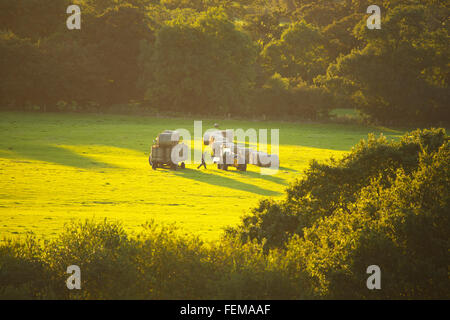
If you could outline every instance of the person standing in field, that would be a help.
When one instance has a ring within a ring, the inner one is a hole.
[[[207,169],[205,159],[205,155],[206,151],[202,153],[202,155],[201,164],[196,168],[199,169],[200,169],[203,165],[205,169]]]

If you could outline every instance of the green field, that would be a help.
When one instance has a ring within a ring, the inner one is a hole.
[[[74,219],[86,218],[120,220],[129,231],[152,219],[167,223],[176,222],[182,229],[199,235],[206,239],[217,239],[224,227],[237,224],[241,216],[265,197],[281,197],[286,185],[303,171],[311,159],[324,160],[332,155],[339,157],[370,132],[382,133],[389,137],[399,137],[403,132],[385,129],[340,124],[261,122],[210,119],[202,121],[204,131],[217,122],[224,128],[280,128],[280,170],[275,176],[259,175],[259,167],[249,166],[247,172],[238,172],[233,168],[226,173],[210,165],[207,170],[196,170],[196,164],[188,165],[185,170],[173,171],[162,169],[153,172],[148,163],[148,154],[153,140],[158,133],[166,129],[185,128],[193,132],[193,119],[174,119],[117,115],[0,113],[0,236],[10,237],[33,232],[39,236],[50,237],[59,233],[64,223]]]

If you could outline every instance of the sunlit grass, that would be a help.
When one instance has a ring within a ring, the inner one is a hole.
[[[237,224],[241,215],[257,204],[259,199],[267,197],[281,197],[287,184],[304,170],[311,159],[325,160],[331,156],[340,157],[356,143],[370,132],[380,133],[378,129],[351,125],[239,121],[221,121],[214,118],[203,122],[203,130],[210,128],[218,121],[222,128],[280,128],[280,171],[274,176],[260,176],[258,167],[250,166],[247,173],[238,172],[233,168],[226,172],[217,170],[215,166],[210,165],[207,170],[196,170],[197,164],[188,165],[185,170],[173,171],[162,169],[153,172],[148,163],[148,154],[153,140],[158,133],[165,129],[185,128],[193,132],[193,119],[168,119],[144,117],[101,115],[42,114],[0,113],[0,129],[2,133],[0,140],[0,235],[8,237],[33,232],[41,236],[50,237],[59,233],[64,223],[74,219],[88,218],[117,220],[122,221],[127,229],[134,230],[147,221],[154,219],[161,222],[176,223],[184,230],[195,233],[207,239],[216,239],[225,226]],[[387,131],[386,136],[402,135],[394,131]]]

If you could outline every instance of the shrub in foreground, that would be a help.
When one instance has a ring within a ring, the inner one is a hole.
[[[407,134],[398,142],[388,142],[385,138],[376,139],[372,136],[367,142],[363,141],[341,160],[326,164],[312,163],[303,178],[292,184],[287,191],[287,199],[278,202],[265,200],[249,215],[243,218],[241,225],[227,232],[228,236],[242,242],[255,241],[264,245],[267,253],[276,248],[285,254],[280,268],[294,274],[302,271],[307,274],[304,282],[311,288],[313,296],[327,298],[449,298],[448,268],[450,261],[448,251],[449,247],[450,213],[450,149],[447,135],[443,129],[416,130]],[[378,265],[382,271],[382,290],[368,290],[366,286],[367,275],[366,270],[369,265]]]
[[[183,235],[172,226],[160,226],[152,222],[145,225],[139,234],[127,234],[120,224],[105,221],[100,223],[88,221],[70,223],[58,237],[52,241],[40,242],[32,237],[20,242],[8,241],[0,245],[0,299],[289,299],[306,297],[301,284],[301,273],[293,276],[280,269],[277,261],[282,255],[264,255],[261,245],[254,243],[242,244],[230,241],[218,243],[204,243],[192,235]],[[65,271],[69,265],[78,265],[81,270],[82,290],[67,290],[66,280],[69,276]]]

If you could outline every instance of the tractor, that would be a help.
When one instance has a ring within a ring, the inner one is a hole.
[[[242,148],[233,143],[233,132],[229,130],[218,130],[204,136],[204,144],[210,146],[212,150],[212,154],[213,162],[217,164],[218,169],[227,171],[229,167],[234,167],[240,171],[246,171],[248,162],[245,153],[241,152],[246,148]]]
[[[233,143],[234,137],[233,130],[219,130],[211,132],[204,135],[203,140],[205,146],[211,146],[213,162],[217,164],[218,169],[224,170],[228,170],[229,167],[234,167],[239,171],[246,171],[248,164],[264,167],[279,166],[279,159],[277,155],[270,155],[264,152],[258,151]]]
[[[213,161],[217,164],[218,169],[227,171],[229,167],[235,167],[239,171],[247,171],[247,163],[245,158],[240,151],[238,153],[238,147],[234,144],[230,144],[226,143],[219,146],[218,151],[218,156],[213,157]]]

